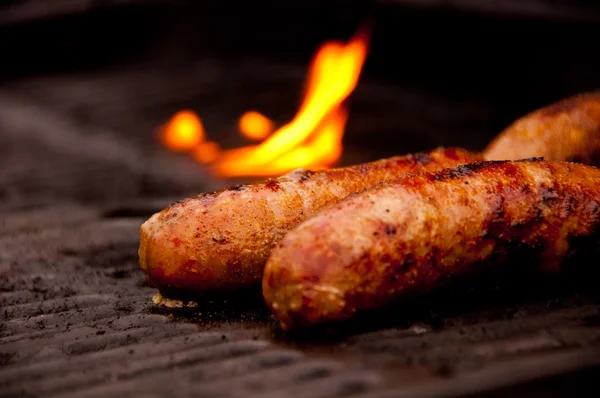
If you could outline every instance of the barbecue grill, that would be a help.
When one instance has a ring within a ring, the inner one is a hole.
[[[243,142],[235,132],[236,118],[247,108],[262,109],[280,124],[293,117],[311,54],[324,39],[347,38],[367,15],[373,22],[371,49],[361,80],[349,101],[350,113],[340,164],[349,164],[446,145],[479,150],[509,122],[529,111],[575,93],[599,88],[600,12],[594,1],[469,1],[292,2],[226,2],[203,4],[164,1],[54,2],[52,6],[25,0],[9,2],[0,9],[0,50],[3,55],[3,84],[0,90],[0,391],[2,397],[58,396],[63,397],[163,396],[268,397],[523,396],[599,396],[600,301],[592,259],[573,264],[565,275],[541,280],[518,274],[489,276],[462,286],[453,286],[402,306],[369,315],[332,330],[284,333],[264,304],[258,289],[222,297],[204,297],[195,308],[166,309],[152,304],[155,289],[146,283],[136,261],[141,222],[179,198],[245,181],[219,179],[188,157],[171,153],[156,145],[155,130],[180,108],[200,111],[210,136],[224,146],[235,147]]]

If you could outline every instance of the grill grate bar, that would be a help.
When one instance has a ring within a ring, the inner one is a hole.
[[[200,333],[186,334],[176,337],[158,338],[154,341],[128,346],[109,349],[84,354],[74,357],[53,359],[21,365],[17,365],[0,371],[0,386],[17,384],[20,378],[27,378],[38,382],[62,373],[67,373],[74,368],[81,372],[93,368],[101,368],[105,366],[112,366],[113,362],[121,363],[128,360],[142,360],[155,356],[168,355],[191,348],[218,344],[223,342],[222,335],[218,333],[204,332]]]
[[[274,398],[283,396],[293,398],[329,398],[346,397],[350,395],[364,392],[373,389],[381,382],[381,378],[375,373],[362,370],[358,371],[354,371],[350,370],[327,377],[314,380],[302,380],[302,389],[297,388],[297,386],[291,386],[281,389],[277,389],[264,394],[260,393],[257,396],[264,398]],[[250,394],[246,396],[251,397],[255,395]]]
[[[389,398],[401,396],[408,396],[418,398],[426,398],[460,396],[467,394],[474,394],[492,390],[499,387],[525,382],[530,380],[539,379],[566,372],[594,366],[600,365],[600,351],[596,348],[589,350],[568,350],[510,359],[506,361],[498,361],[485,367],[475,369],[448,377],[434,379],[424,385],[410,385],[406,387],[396,387],[375,393],[371,393],[357,396],[356,398]]]
[[[2,346],[0,350],[0,354],[12,356],[12,362],[17,363],[21,361],[39,361],[43,359],[50,359],[67,355],[80,355],[84,353],[115,347],[123,346],[167,336],[173,336],[197,331],[197,326],[189,324],[167,324],[158,326],[134,329],[101,335],[97,335],[97,329],[93,327],[83,327],[46,338],[28,340]],[[49,348],[54,348],[48,353],[43,351]]]
[[[43,314],[16,318],[6,322],[4,331],[1,334],[0,345],[28,338],[35,338],[41,336],[48,336],[85,325],[90,322],[94,322],[95,325],[102,325],[111,322],[111,319],[117,320],[124,316],[129,317],[128,313],[133,311],[140,312],[148,306],[148,299],[142,297],[127,301],[127,304],[122,306],[123,298],[117,298],[108,304],[86,307],[94,311],[82,311],[81,307],[66,311],[52,312],[48,314]],[[153,317],[148,314],[144,318],[149,320]]]
[[[186,350],[159,356],[155,356],[143,359],[139,359],[97,368],[93,367],[85,370],[68,374],[58,374],[39,382],[33,383],[29,386],[36,394],[55,394],[61,392],[67,392],[71,393],[77,391],[83,393],[88,390],[94,390],[96,386],[109,380],[118,382],[112,383],[110,389],[115,391],[127,390],[132,382],[144,384],[161,377],[160,373],[175,367],[186,373],[186,367],[194,364],[219,362],[234,357],[242,357],[253,354],[269,345],[263,342],[244,341],[205,346],[191,347]]]
[[[44,337],[63,332],[82,326],[89,322],[94,322],[94,325],[102,325],[115,319],[119,316],[119,312],[114,309],[114,305],[103,305],[95,308],[92,314],[77,310],[62,312],[46,315],[40,315],[29,318],[18,318],[5,323],[5,329],[2,333],[2,338],[0,344],[7,344],[29,338]],[[40,333],[40,329],[45,330]]]
[[[41,302],[15,305],[4,307],[2,311],[2,320],[6,320],[14,318],[17,314],[22,317],[29,317],[43,314],[63,312],[74,309],[83,309],[102,305],[116,301],[116,297],[107,295],[90,294],[90,295],[75,296],[64,299],[45,300]]]
[[[132,380],[130,379],[120,380],[109,385],[102,385],[78,391],[71,389],[64,397],[78,396],[95,397],[104,397],[108,395],[119,394],[136,394],[140,392],[164,389],[166,386],[170,386],[177,382],[180,387],[184,383],[189,383],[190,380],[186,379],[186,368],[174,375],[170,372],[162,375],[151,372],[145,372],[139,377]],[[215,346],[209,346],[204,349],[194,350],[178,353],[174,357],[178,356],[179,360],[183,360],[183,365],[188,364],[196,363],[200,361],[215,362],[215,366],[219,366],[220,361],[227,358],[238,357],[255,354],[269,347],[269,343],[258,341],[251,341],[245,341],[228,343]],[[174,361],[167,357],[163,357],[158,360],[163,361],[164,366],[168,366],[170,361]],[[192,370],[187,369],[188,373]]]
[[[208,397],[217,396],[228,390],[227,397],[241,397],[245,394],[257,393],[265,391],[283,389],[291,385],[304,383],[308,381],[331,377],[333,375],[342,372],[343,367],[339,362],[315,359],[309,359],[301,362],[295,362],[278,367],[275,369],[269,369],[258,372],[241,375],[232,379],[226,379],[220,378],[215,381],[208,378],[206,382],[197,385],[193,387],[193,393],[199,396]]]
[[[499,340],[522,334],[553,327],[557,325],[568,325],[581,323],[583,319],[597,316],[600,312],[596,305],[585,305],[575,308],[568,308],[541,315],[522,316],[517,318],[488,322],[481,322],[472,325],[458,326],[446,328],[435,333],[423,333],[407,335],[406,330],[399,329],[394,333],[383,334],[380,338],[376,333],[351,337],[349,340],[366,348],[377,350],[386,350],[390,349],[399,352],[414,349],[419,346],[435,347],[444,344],[457,345],[478,343],[490,340]]]

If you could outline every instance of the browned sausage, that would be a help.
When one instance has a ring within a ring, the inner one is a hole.
[[[202,293],[233,290],[260,282],[265,263],[272,249],[286,233],[325,205],[335,203],[352,193],[360,191],[385,181],[393,180],[407,173],[439,169],[478,160],[479,156],[460,149],[437,149],[432,151],[382,160],[357,166],[314,172],[299,170],[277,179],[272,179],[265,182],[233,187],[183,200],[154,215],[141,226],[141,241],[139,249],[140,264],[148,279],[166,298],[189,298]]]
[[[535,157],[542,157],[546,160],[571,161],[598,166],[600,166],[600,91],[567,98],[536,111],[517,120],[492,141],[484,151],[483,155],[486,160],[514,160]]]
[[[328,207],[287,234],[272,252],[265,269],[263,281],[263,296],[285,329],[344,320],[363,310],[379,308],[389,303],[429,291],[453,279],[525,256],[528,263],[555,270],[571,249],[570,243],[574,237],[588,237],[594,246],[600,244],[600,169],[573,163],[526,160],[514,162],[478,162],[432,173],[408,176],[349,197],[335,205]]]

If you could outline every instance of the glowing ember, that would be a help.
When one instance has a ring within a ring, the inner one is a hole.
[[[190,150],[194,158],[200,163],[211,164],[213,171],[221,177],[250,176],[270,176],[279,175],[298,168],[308,168],[315,169],[331,167],[339,160],[342,152],[342,139],[347,118],[343,103],[355,88],[368,50],[368,35],[362,29],[347,43],[327,42],[317,51],[310,65],[305,95],[299,110],[291,122],[274,131],[274,123],[260,113],[253,111],[246,112],[239,120],[240,133],[247,138],[254,140],[263,140],[260,144],[220,151],[218,144],[203,141],[204,135],[200,121],[196,116],[194,123],[187,112],[183,122],[177,120],[182,118],[181,111],[167,124],[163,138],[164,145],[173,150]]]
[[[217,160],[220,153],[220,149],[219,145],[213,142],[208,141],[200,143],[193,149],[192,154],[193,158],[200,163],[205,164],[209,164]]]
[[[183,110],[174,115],[160,131],[161,140],[164,145],[168,148],[175,151],[187,151],[196,147],[204,138],[204,128],[199,118],[191,111]]]
[[[271,120],[259,113],[254,111],[248,111],[242,115],[239,121],[239,129],[241,134],[250,139],[257,140],[264,140],[268,135],[274,131],[274,124]]]

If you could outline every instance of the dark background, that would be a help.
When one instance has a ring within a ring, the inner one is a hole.
[[[85,86],[89,96],[99,98],[121,83],[118,78],[126,69],[140,78],[150,68],[160,76],[142,77],[146,92],[136,98],[129,92],[129,104],[120,111],[148,125],[143,128],[148,130],[185,105],[207,118],[208,128],[214,135],[226,135],[242,112],[252,107],[281,122],[289,120],[298,105],[305,70],[317,46],[328,39],[347,39],[367,17],[374,21],[371,48],[359,86],[351,100],[351,113],[345,144],[367,153],[346,160],[352,162],[443,145],[460,145],[479,151],[489,139],[517,117],[563,97],[600,87],[600,31],[598,5],[592,1],[342,1],[221,1],[201,2],[181,1],[70,1],[55,2],[9,1],[0,12],[0,51],[2,55],[2,79],[11,83],[42,76],[71,75],[51,90],[57,91],[78,77],[104,74],[103,90]],[[76,115],[99,124],[110,124],[128,135],[145,135],[119,116],[105,114],[99,122],[84,107],[103,107],[100,102],[81,106]],[[150,92],[164,101],[146,105]],[[29,93],[38,94],[41,89],[28,85]],[[70,92],[66,86],[63,102]]]

